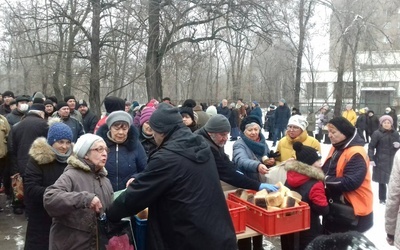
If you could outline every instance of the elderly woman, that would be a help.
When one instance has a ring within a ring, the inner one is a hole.
[[[105,125],[101,126],[97,132],[97,134],[103,138],[110,150],[105,167],[108,173],[108,177],[110,180],[114,191],[125,189],[127,184],[133,180],[136,174],[142,172],[147,163],[147,156],[139,140],[139,134],[137,129],[132,124],[132,118],[126,111],[113,111],[108,117]]]
[[[143,110],[140,119],[140,132],[139,139],[146,153],[147,157],[149,157],[150,153],[156,149],[157,145],[154,139],[153,132],[153,131],[150,126],[149,121],[150,118],[152,114],[156,109],[153,107],[148,107],[144,109]]]
[[[73,138],[71,129],[65,124],[56,119],[51,119],[47,139],[43,137],[37,138],[33,143],[29,151],[30,159],[27,165],[25,173],[24,184],[26,212],[28,216],[28,221],[26,233],[25,249],[41,249],[45,250],[49,249],[49,236],[52,220],[46,211],[43,206],[43,195],[46,188],[54,183],[64,171],[67,164],[67,158],[72,154],[72,147],[71,142]]]
[[[358,222],[347,225],[342,221],[329,219],[330,217],[324,217],[323,224],[325,230],[330,233],[352,231],[364,232],[373,226],[373,195],[371,185],[371,175],[369,169],[369,160],[364,147],[365,142],[360,137],[357,132],[355,127],[344,117],[335,117],[328,122],[328,135],[332,143],[332,147],[322,168],[325,174],[325,182],[327,191],[327,195],[333,202],[345,204],[352,206],[354,210],[354,215],[358,217]]]
[[[396,153],[400,145],[400,141],[399,134],[393,127],[393,120],[391,116],[387,115],[383,115],[379,120],[380,125],[379,129],[372,134],[371,141],[369,145],[368,154],[370,160],[370,164],[373,168],[372,180],[379,183],[379,199],[381,204],[386,204],[386,199],[387,188],[386,186],[389,182],[390,175],[392,170],[393,160]]]
[[[241,139],[236,141],[233,146],[233,159],[239,170],[249,177],[258,181],[265,182],[265,174],[268,173],[268,167],[275,165],[275,159],[271,157],[267,160],[263,161],[265,157],[269,155],[270,151],[265,139],[261,131],[261,121],[257,116],[249,115],[242,120],[240,127],[241,133],[240,135]],[[240,240],[239,239],[238,244],[239,249],[251,249],[251,238]],[[262,236],[253,237],[253,249],[262,249]]]
[[[97,215],[103,213],[106,207],[110,205],[112,201],[113,191],[110,181],[106,178],[107,172],[104,168],[107,160],[108,150],[106,143],[101,137],[91,134],[85,134],[78,139],[73,149],[74,154],[68,158],[68,165],[63,173],[55,183],[46,189],[43,198],[44,206],[49,215],[53,217],[53,221],[50,232],[50,249],[97,249],[97,225]]]

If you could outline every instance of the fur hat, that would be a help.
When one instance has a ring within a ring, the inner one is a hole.
[[[288,125],[293,125],[301,128],[303,132],[304,131],[305,131],[308,125],[306,118],[300,115],[295,115],[291,116],[288,122]]]
[[[258,116],[252,115],[248,115],[250,116],[246,116],[242,121],[240,125],[240,129],[243,133],[246,128],[246,125],[253,123],[257,123],[260,127],[262,127],[260,118]]]
[[[6,91],[1,95],[4,97],[10,97],[15,98],[14,93],[11,91]]]
[[[142,126],[145,122],[149,121],[150,118],[153,113],[156,109],[153,107],[146,107],[141,111],[140,122],[140,126]]]
[[[30,106],[30,110],[43,111],[44,113],[45,109],[45,106],[41,103],[35,103]]]
[[[317,150],[311,147],[303,145],[301,142],[296,141],[293,145],[293,149],[295,150],[296,154],[296,159],[301,162],[305,163],[309,165],[313,165],[317,160],[321,159],[321,157],[318,153]]]
[[[212,133],[218,133],[229,132],[231,131],[231,127],[229,122],[227,118],[223,115],[219,114],[216,115],[211,117],[204,126],[204,128],[207,132]]]
[[[336,127],[342,134],[346,136],[346,138],[352,137],[354,134],[356,129],[355,128],[347,119],[341,116],[331,119],[328,123]]]
[[[132,117],[129,113],[119,110],[121,111],[115,111],[110,114],[109,115],[106,120],[106,123],[109,129],[115,122],[121,121],[126,122],[127,122],[129,126],[129,127],[133,124]]]
[[[382,123],[386,120],[388,120],[391,124],[392,126],[393,124],[393,118],[389,115],[384,115],[380,117],[379,120],[380,125],[382,125]]]
[[[125,109],[125,101],[122,99],[118,97],[112,96],[106,96],[104,100],[104,105],[107,113],[109,114],[115,111],[121,110],[124,111]]]
[[[68,107],[68,104],[65,102],[62,101],[58,103],[56,109],[57,111],[66,106]]]
[[[67,102],[68,102],[68,100],[72,99],[76,101],[75,97],[72,95],[68,95],[64,97],[64,101]]]
[[[90,149],[93,144],[97,141],[102,141],[104,142],[103,138],[97,135],[91,134],[90,132],[79,137],[73,148],[73,152],[80,158],[84,158],[84,157]]]
[[[67,125],[59,121],[58,122],[50,123],[50,125],[47,137],[47,142],[49,145],[53,145],[57,141],[65,139],[71,141],[73,140],[73,137],[71,128]]]
[[[155,132],[162,133],[167,133],[169,132],[177,126],[180,125],[184,126],[183,125],[182,117],[179,112],[178,108],[175,108],[168,104],[164,103],[159,103],[158,108],[154,111],[149,120],[150,126]]]

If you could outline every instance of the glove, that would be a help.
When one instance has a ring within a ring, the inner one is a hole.
[[[276,186],[271,184],[265,183],[261,183],[260,188],[259,186],[259,190],[267,189],[268,191],[273,192],[277,191],[279,188]]]
[[[370,165],[374,167],[375,166],[376,166],[375,162],[374,161],[370,161]]]
[[[398,142],[393,142],[394,149],[395,148],[399,148],[400,147],[400,143]]]
[[[274,152],[272,149],[269,153],[269,158],[276,158],[280,156],[280,152],[278,151]]]
[[[394,235],[387,234],[387,238],[386,239],[389,245],[393,246],[394,244]]]

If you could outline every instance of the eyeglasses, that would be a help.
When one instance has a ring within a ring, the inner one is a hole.
[[[105,147],[101,147],[97,148],[93,148],[89,150],[92,151],[98,151],[96,152],[101,153],[105,151],[108,153],[110,152],[109,148]]]
[[[300,127],[294,126],[289,125],[288,127],[287,125],[287,130],[290,130],[297,131],[301,129]]]

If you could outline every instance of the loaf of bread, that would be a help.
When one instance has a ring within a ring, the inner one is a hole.
[[[266,201],[268,206],[271,206],[280,207],[283,201],[283,198],[280,192],[278,191],[276,192],[270,193],[266,195]]]
[[[248,199],[248,194],[246,190],[240,188],[235,191],[235,195],[241,199],[247,201]]]
[[[294,198],[296,201],[296,203],[299,203],[302,199],[302,197],[298,192],[290,190],[286,192],[286,196]]]
[[[263,208],[267,208],[266,195],[269,193],[265,192],[260,192],[262,191],[258,192],[254,195],[254,201],[255,205]],[[265,191],[264,189],[263,191]]]
[[[285,196],[283,199],[282,204],[281,202],[280,208],[285,208],[294,207],[296,203],[296,200],[293,198],[289,196]]]

